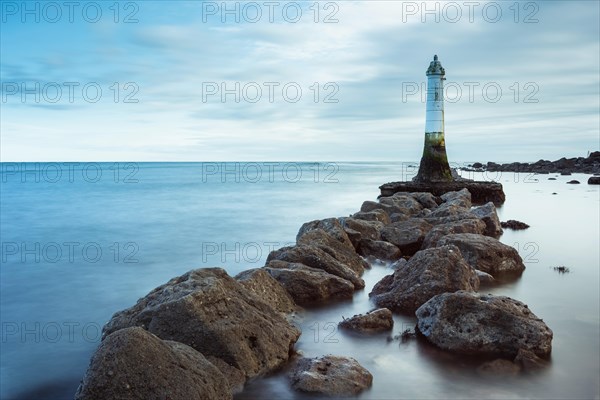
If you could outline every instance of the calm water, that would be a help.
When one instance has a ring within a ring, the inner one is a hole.
[[[358,210],[363,200],[376,198],[380,183],[410,178],[415,168],[403,163],[205,163],[79,164],[1,164],[1,237],[2,253],[0,279],[2,337],[0,397],[4,399],[71,399],[99,340],[99,330],[115,311],[130,306],[151,289],[192,268],[222,265],[232,276],[244,269],[262,266],[270,250],[294,241],[299,225],[311,219],[348,215]],[[599,398],[600,351],[599,295],[600,187],[586,185],[587,175],[557,176],[555,182],[546,179],[552,175],[491,174],[474,178],[501,180],[508,200],[499,211],[501,219],[519,219],[532,225],[529,230],[518,232],[507,231],[500,240],[517,248],[528,266],[521,280],[487,291],[511,296],[524,302],[554,330],[552,366],[540,375],[492,380],[480,378],[473,371],[479,360],[452,357],[421,341],[387,341],[387,334],[363,338],[338,331],[335,327],[341,318],[372,309],[367,296],[373,284],[391,271],[384,265],[377,265],[365,274],[367,289],[357,292],[353,301],[305,312],[301,324],[304,332],[296,347],[309,357],[329,353],[356,357],[374,376],[374,387],[359,397],[365,399],[434,398]],[[239,398],[304,398],[289,390],[283,373],[251,383]],[[415,319],[397,316],[393,335],[415,325]],[[551,267],[565,265],[572,272],[560,275]],[[582,185],[566,185],[570,179],[579,179]]]

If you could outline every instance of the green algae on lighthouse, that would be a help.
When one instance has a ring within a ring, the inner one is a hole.
[[[414,180],[418,182],[451,182],[453,179],[446,152],[444,133],[444,113],[443,90],[443,82],[445,79],[445,71],[440,62],[436,54],[426,73],[428,79],[427,86],[426,109],[426,120],[424,148],[418,173]]]

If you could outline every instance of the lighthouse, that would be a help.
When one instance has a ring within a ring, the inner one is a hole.
[[[451,182],[453,180],[446,152],[444,134],[444,113],[443,90],[443,82],[445,79],[445,71],[440,62],[437,55],[435,55],[426,72],[427,80],[426,115],[424,148],[418,173],[415,179],[418,182]]]

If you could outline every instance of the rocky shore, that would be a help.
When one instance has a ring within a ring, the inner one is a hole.
[[[340,315],[340,327],[364,335],[392,330],[392,312],[417,316],[416,332],[433,345],[448,352],[489,357],[478,370],[482,374],[512,374],[544,367],[551,350],[552,330],[526,306],[516,299],[479,293],[479,288],[519,277],[526,268],[517,251],[496,239],[503,233],[493,202],[473,207],[471,193],[464,189],[438,195],[423,192],[399,193],[364,202],[360,210],[351,216],[306,222],[299,230],[295,245],[274,250],[268,257],[264,267],[245,271],[232,278],[222,268],[207,268],[192,270],[154,289],[130,308],[117,312],[104,327],[102,340],[75,395],[75,399],[231,399],[247,382],[289,366],[288,383],[295,390],[323,396],[354,396],[377,383],[369,372],[354,359],[340,354],[305,359],[296,352],[295,345],[301,334],[294,319],[306,307],[337,301],[350,301],[356,291],[367,289],[376,308],[346,319]],[[372,288],[366,288],[361,276],[367,268],[383,268],[375,260],[391,262],[393,270]]]
[[[486,171],[494,172],[498,171],[507,172],[529,172],[541,174],[552,173],[561,173],[567,175],[573,173],[600,174],[600,151],[591,152],[587,157],[567,158],[563,158],[554,161],[544,160],[539,160],[533,163],[527,163],[517,162],[501,164],[492,162],[482,163],[474,163],[469,170],[474,171]]]

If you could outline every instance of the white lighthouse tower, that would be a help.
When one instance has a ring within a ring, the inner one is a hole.
[[[426,73],[427,77],[426,117],[424,149],[416,181],[427,182],[447,182],[453,180],[446,153],[444,134],[444,113],[443,90],[443,82],[445,79],[445,71],[440,62],[436,54]]]

